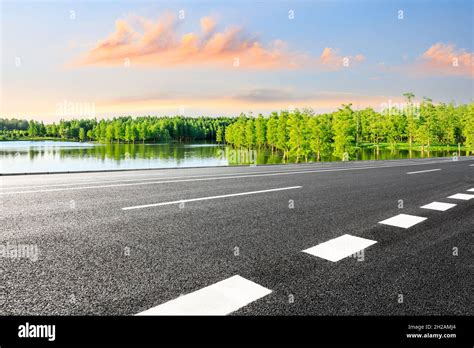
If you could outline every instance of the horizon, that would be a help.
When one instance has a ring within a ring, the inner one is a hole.
[[[0,119],[5,120],[33,121],[42,122],[48,124],[58,123],[64,121],[89,120],[94,120],[98,121],[105,120],[110,120],[124,118],[130,118],[134,119],[141,118],[175,118],[179,117],[186,118],[237,118],[241,117],[252,118],[256,118],[261,115],[265,118],[270,118],[272,115],[284,112],[292,113],[298,111],[304,114],[308,112],[312,113],[312,116],[322,116],[335,113],[346,105],[350,106],[355,112],[370,109],[383,115],[386,112],[399,114],[408,112],[409,113],[419,110],[422,102],[419,98],[415,98],[409,103],[405,97],[405,101],[397,102],[390,100],[381,104],[378,109],[367,106],[363,108],[359,108],[352,103],[342,104],[337,108],[323,112],[316,112],[312,107],[298,108],[296,107],[277,110],[272,110],[267,113],[260,113],[256,114],[251,111],[247,113],[242,112],[238,114],[229,115],[225,114],[217,115],[205,115],[201,114],[197,115],[169,114],[142,114],[132,115],[120,114],[109,116],[100,116],[94,114],[94,105],[84,105],[81,103],[70,104],[66,101],[61,102],[61,107],[70,108],[78,107],[87,109],[84,111],[80,111],[69,115],[70,111],[66,111],[62,113],[65,117],[50,121],[45,121],[41,119],[18,117],[9,117],[1,116]],[[441,102],[432,104],[436,106],[443,104],[458,107],[462,105],[468,105],[474,102],[474,99],[467,103],[454,103],[456,102],[445,103]],[[76,114],[82,115],[77,118]],[[431,102],[433,101],[429,98],[427,99]]]

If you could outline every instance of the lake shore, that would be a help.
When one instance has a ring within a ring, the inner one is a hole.
[[[222,166],[261,165],[328,162],[338,162],[342,159],[332,153],[323,153],[319,160],[310,156],[307,161],[302,160],[298,161],[291,157],[287,159],[283,158],[282,153],[265,148],[255,149],[237,149],[232,147],[211,142],[134,143],[99,143],[44,140],[26,141],[16,141],[0,142],[1,173],[74,172],[82,172],[102,170],[119,170]],[[420,147],[413,146],[409,148],[406,144],[397,144],[397,147],[391,147],[387,144],[379,144],[378,151],[375,144],[363,143],[351,150],[351,154],[346,157],[348,161],[388,160],[464,156],[468,154],[465,149],[452,146],[433,146],[422,151]]]

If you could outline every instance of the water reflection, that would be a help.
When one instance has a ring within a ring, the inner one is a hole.
[[[181,144],[180,143],[166,144],[93,144],[62,142],[40,142],[0,142],[1,173],[24,172],[40,172],[113,169],[136,168],[155,168],[178,167],[213,166],[237,165],[242,164],[274,164],[285,163],[280,155],[269,150],[258,149],[252,150],[235,150],[231,148],[211,143]],[[420,151],[405,149],[374,149],[365,148],[352,151],[350,155],[351,160],[383,160],[453,156],[453,150]],[[321,161],[336,161],[341,160],[329,153],[321,155]],[[460,155],[466,155],[462,150]]]

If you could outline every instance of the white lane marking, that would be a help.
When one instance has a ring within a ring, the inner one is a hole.
[[[465,200],[469,200],[473,198],[474,198],[474,195],[470,194],[467,194],[460,193],[453,195],[446,198],[454,199]]]
[[[170,205],[197,201],[217,199],[221,198],[241,196],[254,194],[271,192],[287,190],[296,189],[302,188],[302,186],[295,186],[291,187],[288,187],[271,189],[255,191],[246,192],[222,195],[205,197],[181,200],[150,204],[135,206],[125,207],[121,210],[128,210],[145,208],[152,207]]]
[[[439,171],[442,169],[433,169],[429,170],[417,171],[411,172],[409,172],[405,173],[410,175],[413,174],[425,173],[430,172]]]
[[[439,211],[445,211],[456,206],[456,204],[439,202],[433,202],[426,205],[420,207],[426,209],[434,210]]]
[[[384,165],[380,166],[369,166],[346,168],[339,168],[315,170],[280,172],[263,172],[259,174],[241,175],[224,177],[218,176],[202,178],[200,175],[196,178],[188,179],[168,180],[147,182],[143,182],[123,184],[88,186],[63,188],[22,191],[8,192],[0,192],[0,195],[9,195],[31,193],[53,192],[66,191],[92,189],[118,187],[135,186],[174,183],[199,181],[236,179],[253,177],[270,176],[290,175],[303,174],[318,173],[342,171],[360,170],[369,169],[378,169],[409,166],[422,165],[427,163],[417,163],[415,164],[407,164],[388,166]],[[228,175],[235,175],[234,173],[230,174]]]
[[[366,239],[346,234],[336,238],[323,243],[317,245],[308,249],[303,250],[303,252],[328,260],[334,262],[336,262],[370,246],[378,242],[377,241]]]
[[[474,192],[474,188],[470,188],[472,189],[468,189],[467,191],[472,192]]]
[[[399,227],[404,228],[406,229],[415,225],[427,219],[428,218],[411,215],[405,214],[400,214],[385,220],[378,222],[382,224]]]
[[[238,275],[236,275],[219,282],[162,304],[137,314],[138,316],[163,315],[227,315],[271,293],[272,291],[258,284],[248,280]]]

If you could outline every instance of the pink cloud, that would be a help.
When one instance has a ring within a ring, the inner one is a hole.
[[[365,58],[362,54],[358,54],[354,56],[340,56],[336,50],[328,47],[325,47],[319,59],[319,63],[323,66],[331,70],[336,70],[340,69],[344,67],[349,67],[353,65],[357,64],[365,60]]]
[[[457,76],[474,78],[474,53],[468,52],[463,48],[458,49],[452,44],[436,43],[431,46],[415,60],[398,65],[387,65],[381,61],[376,67],[379,72],[389,74],[403,74],[409,76],[418,78],[431,77],[436,77]],[[402,59],[408,61],[408,56],[403,54]]]
[[[128,21],[120,19],[115,22],[115,31],[71,64],[73,66],[119,66],[124,64],[125,59],[129,59],[132,65],[143,66],[166,66],[208,64],[217,64],[223,66],[234,67],[237,61],[238,67],[251,68],[292,68],[298,66],[303,56],[288,53],[283,45],[277,41],[265,46],[254,36],[246,34],[241,27],[229,27],[222,31],[216,31],[216,23],[211,17],[203,17],[200,21],[201,31],[196,33],[191,32],[179,35],[177,29],[179,22],[175,17],[168,15],[157,21],[151,21],[137,16],[138,28],[133,27]]]
[[[214,19],[210,17],[204,17],[200,19],[201,29],[204,34],[209,34],[213,32],[216,26],[216,23]]]
[[[288,51],[286,42],[277,39],[268,44],[261,43],[255,35],[247,34],[241,27],[231,26],[218,31],[216,21],[210,17],[204,17],[200,19],[200,31],[181,34],[178,32],[179,22],[174,16],[167,15],[155,21],[135,16],[128,20],[118,19],[115,23],[115,30],[106,38],[100,41],[91,49],[69,65],[73,67],[92,66],[122,66],[129,61],[132,66],[166,67],[187,65],[192,66],[208,64],[207,65],[232,68],[237,66],[246,69],[277,69],[312,68],[320,70],[337,70],[344,67],[343,62],[344,57],[338,55],[335,49],[325,48],[319,59],[311,58],[308,54]],[[348,55],[349,65],[363,61],[365,57],[359,54],[353,57]]]
[[[426,50],[418,60],[416,67],[419,73],[435,75],[442,75],[467,76],[474,77],[474,52],[468,52],[464,49],[458,49],[452,44],[436,43]]]

